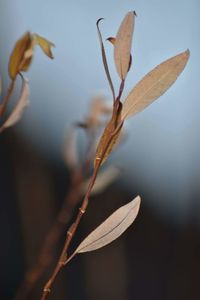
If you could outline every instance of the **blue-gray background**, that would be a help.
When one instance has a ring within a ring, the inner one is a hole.
[[[114,156],[113,160],[117,160],[128,171],[123,175],[124,181],[133,185],[146,187],[154,193],[154,202],[149,204],[168,212],[178,221],[187,221],[193,213],[198,217],[200,208],[199,199],[193,196],[199,189],[199,130],[200,126],[199,117],[199,58],[200,48],[198,36],[199,32],[199,15],[200,3],[196,0],[175,0],[161,1],[157,0],[113,1],[47,1],[1,0],[0,39],[1,65],[1,71],[5,75],[9,53],[13,46],[13,42],[27,30],[38,33],[52,40],[57,45],[54,50],[55,60],[50,61],[38,50],[29,74],[31,93],[31,105],[17,129],[27,136],[31,143],[38,148],[48,157],[60,160],[64,128],[68,127],[73,120],[80,120],[86,113],[91,96],[100,90],[110,97],[110,93],[103,69],[95,24],[96,20],[100,17],[106,18],[101,28],[105,37],[114,36],[121,21],[126,12],[130,10],[136,10],[137,16],[133,44],[133,66],[127,80],[125,95],[145,73],[164,60],[188,48],[192,51],[188,65],[174,86],[153,105],[127,123],[128,141]],[[113,64],[112,48],[110,45],[106,45],[110,67],[115,87],[120,83]]]

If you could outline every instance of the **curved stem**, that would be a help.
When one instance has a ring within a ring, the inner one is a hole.
[[[79,225],[83,215],[86,211],[89,202],[89,198],[97,176],[100,167],[107,150],[113,138],[121,128],[123,125],[123,121],[120,121],[120,122],[115,128],[111,134],[106,144],[102,153],[102,156],[97,159],[96,157],[96,161],[92,177],[91,178],[87,191],[83,200],[82,205],[79,209],[75,222],[72,224],[67,233],[65,243],[57,264],[50,278],[44,287],[43,292],[41,299],[41,300],[45,300],[48,296],[51,291],[52,286],[58,274],[63,267],[74,257],[76,253],[74,252],[67,260],[67,254],[71,241],[74,236]],[[120,86],[119,93],[114,105],[114,109],[113,114],[117,113],[116,109],[120,103],[120,98],[123,91],[124,86],[124,82],[123,80]]]
[[[15,80],[13,80],[11,81],[6,94],[1,104],[0,105],[0,116],[1,118],[4,113],[6,109],[6,108],[11,96],[12,96],[13,91],[15,83]]]
[[[78,214],[74,223],[72,224],[67,233],[65,243],[62,251],[57,264],[50,278],[46,284],[43,290],[43,294],[42,295],[41,300],[45,300],[51,291],[51,288],[58,274],[62,268],[65,264],[67,258],[67,254],[66,254],[70,244],[73,237],[82,218],[82,217],[86,210],[88,205],[90,193],[95,182],[100,165],[99,163],[95,168],[91,179],[86,193],[82,203],[81,209],[80,207]]]

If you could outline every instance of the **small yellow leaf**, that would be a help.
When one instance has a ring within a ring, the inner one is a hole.
[[[34,49],[35,45],[33,38],[32,40],[29,47],[27,49],[24,53],[24,56],[19,68],[21,73],[21,71],[27,71],[29,68],[31,64],[33,57],[34,53]]]
[[[29,66],[31,61],[31,57],[30,56],[26,59],[24,56],[27,50],[30,49],[30,48],[32,44],[32,38],[30,32],[26,32],[16,43],[12,52],[10,56],[8,69],[9,73],[9,77],[10,76],[12,80],[15,80],[17,74],[25,68],[27,70]]]
[[[20,96],[18,101],[15,107],[9,116],[0,129],[0,131],[1,133],[4,129],[12,126],[20,120],[23,113],[25,109],[29,104],[29,88],[28,81],[22,77],[23,83],[22,81],[22,86]]]
[[[124,102],[122,110],[122,120],[124,120],[131,116],[132,116],[146,108],[150,104],[164,93],[176,80],[183,70],[189,58],[189,50],[184,52],[169,59],[165,61],[159,65],[146,75],[143,78],[132,90],[127,97]]]
[[[123,123],[121,121],[121,113],[122,105],[119,101],[120,104],[118,109],[117,114],[113,114],[111,119],[108,123],[104,130],[97,147],[96,152],[94,164],[94,166],[98,165],[100,161],[100,165],[102,165],[106,160],[114,147],[122,128]]]
[[[35,41],[40,47],[47,56],[52,59],[54,58],[51,50],[51,47],[55,47],[55,45],[51,42],[37,34],[32,35],[34,36]]]
[[[118,31],[115,41],[113,39],[112,42],[114,42],[114,58],[116,67],[119,77],[123,80],[125,79],[128,71],[130,67],[130,58],[132,41],[132,37],[134,28],[135,14],[134,12],[129,12],[125,17],[122,22]]]

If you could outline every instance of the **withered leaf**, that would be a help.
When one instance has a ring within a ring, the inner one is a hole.
[[[81,253],[95,250],[101,248],[110,243],[116,239],[132,224],[136,217],[138,213],[140,205],[141,200],[139,196],[127,204],[121,207],[117,210],[99,226],[84,239],[78,247],[74,253]]]
[[[117,113],[113,113],[111,120],[110,120],[105,128],[103,133],[97,146],[95,158],[94,163],[94,167],[97,165],[102,165],[106,160],[114,147],[122,128],[123,122],[121,122],[121,115],[122,105],[119,101],[119,105]]]
[[[32,44],[32,38],[30,32],[26,32],[16,43],[12,52],[10,56],[8,68],[9,74],[9,75],[13,81],[16,77],[19,72],[25,69],[27,69],[30,64],[31,59],[30,56],[29,56],[26,60],[24,56],[26,51],[29,49]]]
[[[111,107],[108,106],[103,96],[99,94],[94,97],[92,102],[91,103],[88,115],[85,121],[85,124],[86,122],[88,128],[92,129],[96,129],[100,126],[101,122],[103,116],[107,115],[111,115],[112,111]]]
[[[111,166],[100,172],[99,173],[97,176],[96,180],[91,192],[91,195],[97,195],[101,193],[111,184],[120,176],[120,169],[116,167],[112,166]],[[87,190],[90,179],[83,182],[83,183],[81,187],[82,193],[85,194]]]
[[[130,55],[131,51],[132,39],[134,27],[135,16],[135,12],[129,12],[125,17],[122,22],[119,28],[114,44],[114,58],[116,67],[119,77],[123,80],[125,79],[128,71],[130,67]]]
[[[100,21],[104,18],[100,18],[96,23],[99,39],[101,48],[102,58],[103,63],[106,75],[112,92],[113,98],[113,102],[115,99],[115,92],[114,88],[110,74],[108,65],[105,51],[102,37],[101,32],[99,28],[99,25]]]
[[[37,34],[31,34],[30,32],[26,32],[16,43],[12,52],[10,56],[9,65],[8,67],[9,75],[13,81],[15,79],[17,75],[18,74],[23,71],[27,71],[31,64],[34,52],[35,45],[38,44],[46,55],[51,58],[53,58],[52,52],[51,51],[51,47],[55,45],[51,42],[42,37]]]
[[[125,100],[123,104],[122,113],[122,120],[126,119],[131,116],[132,116],[141,111],[155,100],[160,96],[175,82],[177,78],[183,70],[188,60],[189,56],[189,50],[181,53],[165,61],[159,65],[150,72],[145,76],[143,78],[133,89]]]
[[[40,47],[47,56],[52,59],[54,58],[51,50],[51,47],[55,47],[55,45],[53,43],[37,34],[32,35],[34,36],[35,41]]]
[[[20,120],[23,113],[25,109],[29,104],[29,89],[28,80],[22,77],[23,83],[22,81],[22,86],[20,96],[18,101],[15,107],[9,116],[0,129],[1,133],[5,128],[7,128],[12,126]]]
[[[115,37],[110,37],[106,39],[113,45],[115,45],[116,39]],[[132,64],[132,56],[130,52],[130,56],[128,70],[127,72],[129,72],[130,69]]]

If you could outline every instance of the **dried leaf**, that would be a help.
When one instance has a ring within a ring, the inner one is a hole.
[[[35,34],[33,35],[36,43],[40,46],[43,51],[48,57],[52,59],[54,58],[51,50],[51,47],[55,47],[55,45],[51,42],[37,34]]]
[[[16,77],[19,72],[23,70],[26,65],[26,70],[30,64],[30,57],[26,60],[24,56],[26,51],[29,49],[32,44],[32,38],[30,32],[26,32],[16,43],[12,52],[10,56],[8,69],[9,73],[9,75],[13,81]]]
[[[134,12],[129,12],[125,17],[122,22],[118,31],[114,45],[114,57],[116,68],[120,78],[123,80],[125,79],[130,65],[130,57],[132,41],[132,37],[134,28],[135,14]]]
[[[110,37],[106,39],[113,45],[115,45],[116,39],[115,37]],[[128,70],[127,72],[129,72],[130,69],[132,64],[132,56],[130,52],[130,56]]]
[[[162,63],[155,68],[144,77],[133,89],[125,100],[123,105],[122,112],[122,120],[126,119],[131,116],[132,116],[141,111],[155,100],[160,96],[175,82],[177,78],[183,70],[188,60],[189,56],[189,50],[186,51],[167,60]]]
[[[114,147],[122,128],[123,122],[121,122],[121,113],[122,105],[119,101],[119,106],[118,110],[116,114],[115,113],[113,114],[111,119],[108,123],[104,130],[97,147],[96,152],[94,164],[95,167],[98,164],[102,165],[104,163]]]
[[[107,168],[107,169],[100,172],[99,173],[97,177],[94,185],[91,192],[91,195],[97,195],[101,193],[111,184],[119,177],[120,173],[120,169],[112,166],[110,167]],[[83,183],[81,189],[84,195],[87,190],[90,179]]]
[[[112,109],[109,107],[105,101],[105,98],[101,95],[96,95],[91,103],[88,116],[87,117],[85,123],[87,124],[87,128],[89,128],[93,129],[98,128],[101,123],[102,116],[109,115],[112,113]]]
[[[136,198],[127,204],[121,207],[117,210],[99,226],[83,240],[74,253],[81,253],[95,250],[103,247],[119,237],[134,221],[138,213],[140,205],[141,200],[138,195]]]
[[[25,109],[29,104],[29,89],[28,80],[22,77],[23,83],[22,81],[22,86],[20,96],[18,101],[15,107],[8,118],[5,122],[0,129],[0,131],[3,131],[4,129],[12,126],[20,120],[23,113]]]
[[[105,51],[102,37],[101,32],[99,28],[99,22],[104,18],[100,18],[97,22],[96,24],[99,38],[101,49],[103,63],[106,75],[112,92],[113,98],[113,102],[115,99],[115,93],[114,88],[110,74],[107,62],[106,55]]]

